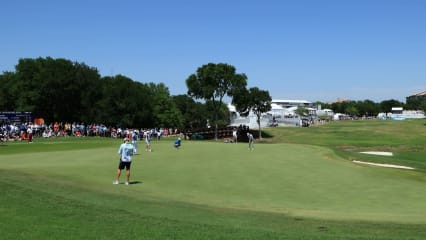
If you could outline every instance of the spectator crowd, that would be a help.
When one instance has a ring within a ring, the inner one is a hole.
[[[29,140],[32,136],[37,137],[49,138],[58,137],[66,137],[70,136],[81,137],[101,137],[122,138],[126,137],[131,139],[133,134],[137,134],[138,138],[143,140],[148,134],[150,138],[159,140],[162,137],[166,137],[180,135],[181,133],[177,128],[142,128],[138,129],[134,128],[107,127],[106,125],[102,124],[69,123],[58,123],[58,122],[47,124],[42,124],[40,125],[29,122],[25,123],[12,123],[2,122],[0,125],[0,139],[2,142],[11,141],[18,141]]]

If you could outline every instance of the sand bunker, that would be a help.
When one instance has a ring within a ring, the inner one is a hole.
[[[416,169],[411,167],[398,165],[388,164],[382,164],[376,163],[366,162],[355,160],[352,161],[355,163],[366,164],[371,165],[385,167],[393,168],[406,169],[407,169],[411,170]]]
[[[387,156],[393,156],[393,153],[391,152],[386,152],[372,151],[368,151],[366,152],[361,152],[359,153],[368,154],[374,155]]]
[[[355,160],[352,161],[355,163],[356,163],[372,165],[376,166],[393,168],[406,169],[413,170],[414,168],[406,166],[397,165],[391,164],[384,164],[367,162]],[[391,152],[370,151],[369,151],[365,152],[361,152],[359,153],[367,154],[385,156],[393,156],[393,153]]]

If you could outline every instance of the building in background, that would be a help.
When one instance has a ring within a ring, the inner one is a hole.
[[[407,98],[406,96],[406,100],[407,102],[411,100],[426,100],[426,91],[424,91],[422,92],[408,96]]]
[[[304,100],[284,100],[281,99],[277,100],[271,100],[271,110],[266,113],[262,114],[260,122],[261,128],[265,127],[276,126],[301,126],[302,120],[312,120],[316,118],[316,106],[311,102]],[[248,116],[241,116],[236,110],[235,106],[228,104],[228,109],[230,113],[230,126],[247,126],[251,129],[258,129],[257,116],[251,111]],[[303,119],[296,113],[297,108],[302,107],[308,110],[308,116],[304,116]]]

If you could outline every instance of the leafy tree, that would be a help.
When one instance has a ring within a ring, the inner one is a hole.
[[[386,100],[379,103],[379,108],[381,112],[385,112],[386,113],[391,112],[392,107],[403,107],[404,105],[405,104],[397,100],[392,99],[390,100]]]
[[[242,115],[248,115],[251,110],[256,116],[259,132],[259,138],[262,139],[261,132],[261,126],[260,121],[262,113],[265,113],[271,110],[271,105],[272,99],[268,91],[264,90],[260,90],[258,87],[254,87],[244,91],[240,91],[240,94],[235,96],[233,99],[233,103],[236,107],[237,111]]]
[[[220,126],[226,126],[230,124],[230,115],[229,110],[226,104],[224,103],[223,103],[219,106],[219,110],[217,113],[218,118],[217,123]],[[210,101],[206,101],[204,105],[205,111],[206,120],[205,123],[210,119],[214,119],[214,106],[212,102]],[[201,127],[205,127],[207,125],[203,124],[205,125]]]
[[[0,109],[15,111],[31,111],[35,117],[43,117],[48,122],[67,122],[104,123],[126,127],[135,127],[140,126],[149,127],[167,125],[178,127],[183,125],[183,120],[180,112],[173,103],[167,88],[164,84],[143,84],[121,75],[113,77],[105,77],[101,79],[97,70],[82,63],[78,63],[63,59],[55,59],[48,57],[33,59],[20,59],[15,68],[17,72],[0,74]]]
[[[370,100],[366,100],[362,101],[359,101],[356,103],[358,111],[358,112],[360,115],[371,116],[377,116],[377,115],[379,112],[379,105]]]
[[[75,79],[74,85],[71,91],[75,91],[72,94],[74,97],[73,101],[78,101],[78,105],[73,105],[73,113],[75,111],[74,120],[80,122],[89,122],[96,119],[98,123],[104,123],[97,118],[104,109],[99,108],[98,102],[103,98],[102,92],[100,91],[102,88],[102,81],[97,69],[88,66],[84,64],[78,63],[73,63],[76,68],[74,73]]]
[[[346,100],[345,102],[335,102],[331,104],[331,109],[332,109],[334,113],[344,113],[345,111],[345,107],[347,104]]]
[[[218,115],[222,105],[224,96],[232,97],[237,91],[237,89],[245,88],[247,84],[247,78],[245,74],[237,74],[235,69],[236,68],[230,65],[222,63],[214,64],[215,63],[210,63],[198,68],[196,73],[191,75],[187,78],[186,83],[188,90],[188,95],[197,99],[203,99],[207,101],[211,101],[213,107],[215,131],[215,138],[217,141],[217,127]]]
[[[99,84],[99,75],[96,69],[88,67],[84,64],[74,63],[68,60],[62,59],[53,59],[49,57],[48,58],[26,59],[20,59],[18,64],[15,68],[16,70],[16,86],[18,90],[18,94],[16,98],[16,110],[21,111],[32,111],[35,117],[44,117],[48,122],[59,121],[80,121],[81,115],[94,114],[90,104],[81,102],[82,96],[90,96],[89,101],[95,100],[98,91],[97,87]]]
[[[183,118],[182,114],[176,106],[175,103],[169,93],[169,89],[162,83],[159,84],[149,83],[149,88],[151,92],[151,96],[152,100],[150,104],[153,106],[154,126],[159,127],[166,127],[183,128]]]
[[[15,100],[19,93],[16,83],[16,74],[12,72],[4,72],[0,77],[0,111],[12,111],[16,109],[17,108]]]
[[[359,112],[358,108],[357,107],[357,103],[354,101],[342,101],[344,102],[332,103],[331,108],[335,113],[343,113],[347,114],[351,116],[358,116]]]
[[[102,78],[102,97],[98,103],[99,108],[101,111],[95,121],[104,121],[108,124],[124,128],[129,127],[139,127],[146,126],[153,122],[151,104],[150,102],[151,98],[149,87],[147,85],[134,81],[129,78],[122,75],[117,75],[113,77],[106,77]]]
[[[32,59],[20,59],[18,65],[15,66],[16,72],[16,83],[17,94],[15,100],[16,111],[31,111],[36,117],[38,114],[36,106],[40,105],[40,96],[42,95],[40,92],[41,88],[40,87],[42,79],[39,79],[38,74],[39,76],[40,69],[39,65],[37,61]]]
[[[423,110],[426,115],[426,100],[424,99],[423,99],[420,104],[418,109],[421,110]]]
[[[346,107],[344,112],[351,116],[359,116],[359,111],[356,106],[355,102],[351,101]]]
[[[296,114],[300,116],[300,117],[305,116],[309,114],[309,110],[304,107],[299,106],[295,111]]]
[[[426,111],[426,99],[424,98],[408,98],[405,107],[408,110],[421,110]]]
[[[179,110],[183,116],[184,121],[183,122],[185,129],[189,129],[200,128],[205,127],[205,124],[209,118],[209,113],[206,109],[206,105],[199,102],[194,101],[192,98],[187,95],[178,95],[172,97],[174,102]]]
[[[325,103],[320,101],[316,101],[315,103],[316,104],[314,105],[321,106],[321,109],[331,109],[331,104],[329,103]]]

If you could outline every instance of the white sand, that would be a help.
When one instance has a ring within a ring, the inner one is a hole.
[[[352,161],[355,163],[366,164],[371,165],[385,167],[396,168],[403,169],[407,169],[412,170],[416,168],[414,168],[405,166],[389,164],[382,164],[376,163],[366,162],[355,160]]]
[[[377,155],[386,156],[393,156],[393,153],[391,152],[386,152],[372,151],[368,151],[366,152],[362,152],[360,153],[367,154]]]

